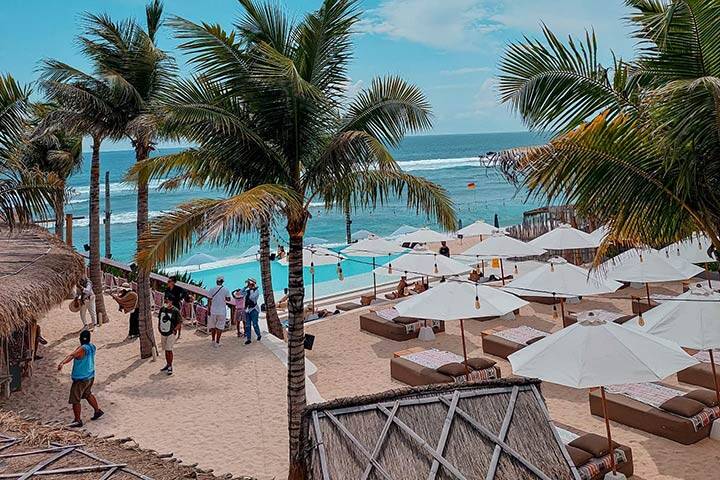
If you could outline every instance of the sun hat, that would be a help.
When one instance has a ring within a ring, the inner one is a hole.
[[[216,280],[216,282],[224,282],[224,276],[222,275],[217,275]]]
[[[132,289],[131,284],[127,282],[124,282],[120,287],[121,289],[130,290]]]
[[[257,281],[253,278],[251,277],[246,280],[246,284],[249,283],[257,284]]]

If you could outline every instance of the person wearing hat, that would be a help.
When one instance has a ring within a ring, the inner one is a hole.
[[[227,324],[227,310],[226,303],[232,299],[229,291],[224,285],[224,277],[220,275],[216,279],[216,286],[209,291],[209,316],[207,322],[207,327],[211,332],[212,343],[214,347],[219,347],[221,335]]]
[[[243,290],[245,298],[245,336],[246,338],[245,345],[251,344],[251,338],[252,330],[254,330],[258,341],[261,341],[261,334],[258,321],[260,309],[259,302],[259,292],[256,281],[253,277],[246,280],[246,286]]]
[[[68,427],[79,428],[83,426],[81,415],[81,400],[85,399],[94,410],[94,414],[90,420],[98,420],[104,413],[100,408],[96,398],[92,392],[95,374],[95,355],[96,349],[95,345],[91,343],[91,333],[87,330],[82,330],[79,337],[80,346],[74,351],[63,359],[58,365],[57,370],[61,371],[64,365],[72,361],[73,365],[71,376],[72,382],[70,391],[69,402],[72,406],[74,416],[74,420]]]
[[[139,311],[137,310],[138,296],[132,289],[130,283],[124,282],[117,292],[110,293],[112,297],[118,304],[121,312],[130,314],[129,321],[129,329],[128,338],[131,339],[138,338],[140,334],[139,325]]]
[[[82,323],[83,323],[83,329],[87,329],[92,330],[97,323],[95,300],[95,295],[93,291],[92,283],[89,278],[83,276],[79,281],[76,287],[76,295],[70,306],[70,311],[79,311]],[[87,317],[88,312],[92,323],[88,326]]]
[[[243,289],[237,289],[232,292],[232,296],[235,303],[235,318],[237,333],[237,338],[244,336],[245,316],[245,297]]]

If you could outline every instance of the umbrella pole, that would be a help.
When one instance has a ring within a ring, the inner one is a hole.
[[[615,458],[614,450],[612,446],[612,442],[610,425],[607,410],[607,403],[606,398],[605,391],[604,387],[600,387],[603,413],[606,428],[608,444],[610,453],[611,463],[612,470],[613,474],[617,473]]]
[[[501,257],[500,259],[500,263],[501,275],[502,285],[505,286],[505,280],[503,263],[503,259]]]
[[[564,298],[560,298],[561,319],[561,321],[564,327],[565,321],[565,317],[564,302]]]
[[[466,374],[467,379],[469,380],[470,371],[467,363],[468,359],[467,355],[466,346],[464,327],[464,323],[462,319],[460,321],[462,342],[464,362]]]
[[[713,349],[709,349],[709,353],[711,362],[712,371],[714,382],[716,394],[719,404],[720,402],[720,386],[717,375],[716,369],[716,365],[714,359]]]
[[[376,278],[375,267],[376,269],[375,257],[372,257],[373,277],[373,288],[374,296],[376,299],[377,295],[377,289]]]
[[[315,279],[314,268],[311,274],[311,282],[312,288],[311,286],[312,296],[312,300],[311,305],[312,303],[312,308],[313,314],[315,311]]]
[[[649,283],[645,282],[647,298],[648,307],[649,307],[653,306],[651,304],[650,294]]]
[[[708,286],[711,290],[712,289],[712,285],[710,276],[708,268],[708,264],[706,261],[704,265],[705,269],[706,277],[708,281]]]
[[[483,278],[485,276],[484,267],[485,269],[484,260],[485,259],[481,260],[481,261],[482,270],[481,268],[482,273]]]

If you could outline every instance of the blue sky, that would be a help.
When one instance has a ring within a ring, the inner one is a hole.
[[[377,75],[398,74],[421,87],[432,103],[434,114],[434,133],[462,133],[516,131],[523,129],[522,123],[504,106],[498,104],[494,83],[497,65],[506,44],[523,36],[538,36],[542,21],[558,34],[583,35],[586,29],[595,28],[601,50],[609,53],[610,48],[623,57],[632,56],[633,46],[624,17],[628,13],[621,0],[365,0],[360,3],[364,13],[355,42],[356,54],[350,71],[353,82],[351,89],[361,88]],[[4,0],[0,15],[0,72],[8,72],[25,83],[36,78],[35,70],[41,58],[54,57],[85,69],[86,65],[78,53],[73,39],[79,32],[79,18],[83,11],[106,12],[119,19],[130,16],[142,17],[146,0]],[[165,0],[166,12],[193,20],[220,24],[229,29],[240,14],[239,4],[234,0]],[[317,7],[321,0],[287,0],[283,3],[296,15]],[[174,50],[175,42],[168,31],[162,42],[164,48]]]

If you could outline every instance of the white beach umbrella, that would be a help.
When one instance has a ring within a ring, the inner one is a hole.
[[[411,226],[407,225],[402,225],[393,232],[387,237],[391,238],[398,237],[398,236],[403,235],[414,232],[418,230],[418,227]]]
[[[720,387],[717,380],[713,349],[720,348],[720,293],[701,287],[693,288],[672,300],[663,303],[627,323],[626,326],[642,332],[654,335],[676,342],[683,347],[698,350],[708,350],[712,367],[716,393],[720,403]]]
[[[191,256],[182,263],[183,266],[199,266],[203,264],[214,262],[218,260],[217,258],[207,254],[203,253],[198,253]]]
[[[472,269],[469,266],[456,260],[437,254],[430,252],[410,252],[384,265],[373,269],[376,273],[399,276],[409,276],[416,275],[432,277],[447,277],[459,275],[467,273]]]
[[[374,233],[367,230],[359,230],[359,231],[352,233],[351,238],[353,242],[357,241],[364,240],[370,237],[377,237]]]
[[[564,317],[564,299],[585,296],[600,295],[615,292],[623,285],[618,282],[590,275],[589,271],[581,267],[574,265],[559,257],[554,257],[549,260],[547,264],[528,273],[510,282],[503,290],[521,296],[556,298],[560,299],[561,311],[561,317]]]
[[[547,250],[570,250],[592,248],[597,248],[600,243],[592,235],[578,229],[574,228],[569,225],[564,224],[558,226],[552,230],[534,239],[528,243],[533,246]]]
[[[342,250],[342,253],[348,256],[367,257],[372,258],[373,276],[373,287],[374,295],[377,296],[376,271],[376,258],[405,252],[408,250],[391,241],[383,238],[373,237],[368,238],[354,243]]]
[[[464,227],[456,232],[457,235],[463,235],[463,237],[473,237],[480,236],[482,237],[490,235],[494,232],[498,230],[497,228],[481,219],[476,221],[473,223]]]
[[[605,239],[610,231],[608,227],[603,225],[589,234],[597,243],[599,246]]]
[[[307,236],[309,237],[304,237],[303,241],[303,245],[307,246],[311,246],[325,244],[329,243],[329,240],[326,239],[321,237]]]
[[[605,397],[604,386],[657,381],[699,362],[682,350],[676,343],[621,326],[613,322],[595,321],[582,321],[550,335],[508,356],[514,375],[539,378],[546,381],[574,388],[600,388],[610,451],[613,450]],[[613,472],[615,471],[614,456],[611,455]]]
[[[398,236],[395,240],[399,245],[408,244],[421,244],[432,243],[451,240],[450,236],[425,227],[417,230],[413,232]]]
[[[258,256],[259,254],[260,246],[258,245],[253,245],[247,249],[239,256],[244,257]]]
[[[311,277],[312,307],[314,312],[315,300],[315,267],[318,266],[336,264],[338,269],[338,278],[343,281],[343,274],[340,262],[346,259],[346,257],[332,250],[323,247],[309,246],[303,248],[303,266],[310,269]],[[288,265],[288,256],[278,262],[283,265]]]
[[[447,281],[399,303],[395,307],[399,314],[406,317],[445,321],[460,321],[464,357],[467,362],[467,354],[464,331],[464,319],[490,317],[499,317],[515,311],[529,303],[495,288],[465,282],[453,281]]]
[[[680,258],[688,262],[695,264],[704,264],[717,262],[716,260],[708,254],[708,250],[712,243],[706,235],[694,235],[688,238],[670,245],[660,250],[669,258]]]
[[[498,230],[481,242],[471,247],[458,256],[471,260],[475,259],[479,264],[482,260],[498,258],[501,269],[501,274],[503,285],[505,284],[504,274],[503,259],[507,258],[536,256],[544,254],[545,250],[513,238]]]

